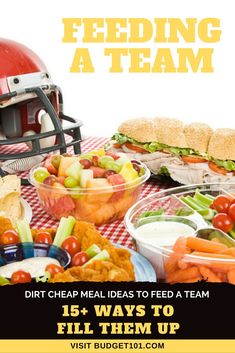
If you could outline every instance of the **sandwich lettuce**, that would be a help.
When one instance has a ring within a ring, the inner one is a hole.
[[[161,167],[158,173],[160,175],[170,176],[170,174],[167,168],[168,167],[162,166]]]
[[[142,143],[135,140],[127,136],[120,133],[117,133],[112,136],[111,140],[115,140],[118,144],[122,145],[126,143],[127,142],[131,143],[144,149],[149,153],[153,153],[157,151],[163,151],[171,153],[180,157],[180,156],[184,156],[193,155],[201,156],[203,155],[199,153],[201,152],[196,151],[193,149],[189,148],[173,147],[157,142]]]
[[[229,160],[222,160],[212,159],[213,162],[219,167],[225,168],[228,172],[232,172],[235,171],[235,161]]]

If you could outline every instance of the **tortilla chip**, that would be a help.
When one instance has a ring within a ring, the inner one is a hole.
[[[17,220],[22,217],[22,208],[20,198],[20,178],[19,178],[15,175],[8,175],[0,179],[0,215],[1,215],[10,219],[14,224],[16,220]]]
[[[20,179],[15,175],[8,175],[0,179],[0,198],[5,197],[3,196],[10,194],[8,193],[14,192],[20,195],[21,186]]]

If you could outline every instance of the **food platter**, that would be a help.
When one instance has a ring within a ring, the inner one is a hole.
[[[29,223],[26,219],[17,221],[15,226],[9,224],[11,228],[2,233],[0,237],[0,285],[32,282],[68,282],[91,281],[103,282],[110,281],[120,282],[121,281],[137,281],[156,282],[156,274],[152,266],[147,259],[133,250],[115,243],[111,243],[108,239],[104,238],[92,224],[87,222],[76,221],[71,215],[67,218],[62,218],[57,229],[31,229]]]
[[[184,254],[187,261],[199,265],[205,264],[211,268],[217,267],[226,268],[221,265],[226,263],[227,269],[235,269],[235,259],[232,255],[235,244],[234,237],[235,221],[232,220],[232,212],[235,192],[235,184],[220,184],[210,183],[179,187],[164,190],[150,195],[136,203],[127,213],[125,219],[125,224],[127,229],[136,245],[137,251],[148,259],[153,266],[157,274],[158,279],[165,280],[167,275],[165,269],[166,259],[170,258],[178,238],[184,236],[189,239],[194,237],[202,238],[203,242],[208,241],[221,243],[221,254],[208,254],[212,249],[207,248],[208,253],[199,252],[195,251],[190,254]],[[229,200],[230,204],[228,210],[222,213],[218,208],[214,209],[214,204],[216,208],[216,200],[221,199],[221,197]],[[227,223],[227,218],[232,222],[230,226],[217,221],[222,214]],[[189,228],[188,234],[184,234],[185,227]],[[216,239],[210,237],[206,238],[210,232]],[[225,246],[232,249],[229,250],[224,248]]]
[[[89,271],[84,270],[83,264],[89,261],[89,255],[82,264],[72,259],[71,263],[68,268],[64,267],[64,271],[49,280],[53,282],[98,281],[127,281],[148,282],[167,281],[171,283],[178,282],[182,280],[168,281],[165,267],[166,261],[175,252],[174,245],[179,237],[192,238],[202,229],[214,229],[213,220],[217,214],[210,207],[217,195],[225,195],[229,198],[234,199],[235,191],[235,184],[229,183],[207,183],[176,187],[166,189],[150,195],[140,201],[136,202],[140,194],[140,183],[144,185],[150,174],[148,170],[144,165],[133,160],[129,160],[122,154],[115,154],[108,152],[102,148],[80,156],[49,156],[42,165],[32,169],[30,173],[30,179],[38,182],[35,184],[39,198],[48,199],[48,206],[45,210],[52,222],[53,218],[62,220],[69,219],[82,227],[88,227],[93,235],[89,243],[83,244],[88,235],[83,232],[78,234],[79,241],[82,245],[81,252],[89,250],[90,246],[99,250],[93,257],[99,256],[94,261],[101,260],[102,266],[96,264],[88,267]],[[121,220],[125,213],[125,223],[118,223],[120,237],[125,231],[124,224],[129,234],[136,251],[130,249],[130,243],[125,247],[119,247],[117,237],[107,243],[106,234],[98,235],[94,223],[100,226],[110,221],[110,231],[115,220]],[[201,258],[206,255],[200,253],[197,257],[191,253],[195,250],[192,246],[188,255],[180,261],[194,263],[194,267],[204,264],[209,267],[216,260]],[[21,206],[24,211],[25,220],[29,223],[32,217],[32,211],[28,203],[21,197]],[[110,184],[110,180],[115,177],[117,182],[133,175],[133,180],[118,185]],[[78,179],[80,184],[74,187],[65,184],[68,178]],[[103,182],[95,188],[83,185],[79,173],[88,185]],[[53,245],[62,246],[62,241],[59,245],[54,243],[59,225],[52,237]],[[153,191],[155,187],[154,183],[150,183],[145,186]],[[105,219],[103,210],[113,210]],[[235,254],[229,264],[235,268]],[[118,167],[118,171],[110,173],[110,167]],[[74,234],[64,232],[65,238],[70,237]],[[51,214],[52,205],[57,215]],[[31,243],[37,242],[32,234]],[[195,281],[203,276],[188,279]],[[90,179],[83,178],[85,174],[89,174]],[[36,177],[42,177],[43,181],[37,181]],[[39,230],[43,232],[43,221]],[[83,200],[89,201],[89,205],[84,204]],[[155,232],[158,237],[157,241],[153,236]],[[167,179],[163,179],[168,188]],[[223,279],[227,281],[227,272]],[[118,214],[118,206],[122,212]],[[220,254],[220,258],[228,255]],[[58,163],[57,170],[54,164]],[[123,264],[123,255],[126,262]],[[224,257],[220,262],[224,263]],[[128,167],[125,171],[123,166]],[[118,166],[119,158],[121,164]]]
[[[156,277],[156,273],[153,267],[147,259],[143,256],[137,252],[131,249],[127,249],[125,246],[124,248],[126,249],[131,253],[131,260],[134,267],[135,275],[135,281],[138,282],[155,282],[157,281]],[[117,247],[123,247],[116,244],[114,245]]]

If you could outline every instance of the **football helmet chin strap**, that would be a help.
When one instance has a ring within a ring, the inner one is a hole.
[[[53,130],[33,135],[26,136],[15,139],[0,140],[0,147],[6,145],[11,145],[21,143],[27,143],[31,142],[32,148],[28,151],[20,152],[22,153],[6,154],[0,153],[0,160],[5,160],[36,156],[42,154],[46,154],[59,149],[61,154],[66,153],[66,148],[73,145],[75,154],[80,154],[80,147],[81,137],[80,128],[82,124],[81,121],[77,121],[74,119],[65,115],[61,112],[57,114],[53,106],[44,91],[53,88],[54,90],[58,88],[56,86],[50,87],[46,86],[44,87],[40,87],[26,88],[24,93],[34,93],[40,100],[43,104],[47,113],[49,115],[54,128]],[[56,137],[56,144],[52,146],[42,147],[44,145],[39,143],[41,140],[51,136]],[[62,128],[62,124],[60,120],[65,121],[73,124]],[[70,141],[66,142],[64,134],[70,135],[73,139]],[[16,92],[11,92],[13,93],[8,94],[8,99],[16,95]],[[4,97],[0,95],[0,100],[4,99]]]
[[[7,144],[24,143],[30,147],[30,150],[19,153],[9,154],[0,154],[0,160],[4,160],[0,165],[0,176],[3,176],[7,174],[22,172],[30,169],[35,165],[43,161],[47,154],[55,150],[57,145],[61,154],[66,153],[67,147],[72,146],[74,147],[74,154],[81,154],[80,147],[81,135],[80,128],[83,123],[65,115],[61,112],[59,113],[59,117],[50,101],[44,91],[50,89],[47,86],[43,87],[25,88],[25,94],[31,93],[35,94],[41,101],[45,107],[46,111],[46,115],[50,121],[50,126],[54,129],[36,134],[27,134],[23,137],[17,138],[17,142],[13,139],[0,139],[0,148],[7,140]],[[64,133],[71,136],[74,140],[71,142],[66,142]],[[67,127],[63,128],[60,120],[70,123]],[[53,146],[44,142],[51,138],[54,142]],[[27,185],[27,180],[22,179],[22,184]],[[16,95],[16,92],[11,92],[12,97]],[[60,107],[64,103],[60,100]],[[6,97],[1,96],[0,101]],[[54,85],[50,88],[57,89]],[[59,99],[63,99],[61,95]]]

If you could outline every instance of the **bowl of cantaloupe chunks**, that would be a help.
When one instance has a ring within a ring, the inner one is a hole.
[[[121,153],[114,154],[106,151],[103,148],[79,155],[51,155],[42,163],[32,168],[29,174],[29,182],[36,187],[37,193],[43,210],[55,219],[59,219],[62,217],[74,216],[77,220],[81,220],[91,222],[97,225],[101,225],[122,219],[129,208],[136,202],[139,197],[143,183],[150,177],[150,173],[147,167],[143,164],[137,161],[130,160],[125,154]]]

